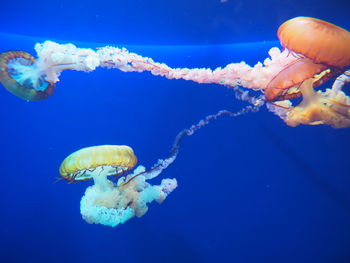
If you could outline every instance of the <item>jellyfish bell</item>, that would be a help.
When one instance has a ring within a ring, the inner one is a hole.
[[[20,98],[31,101],[38,101],[46,99],[52,95],[55,89],[55,84],[45,80],[46,75],[39,70],[35,65],[36,61],[34,57],[27,53],[22,51],[9,51],[0,54],[0,81],[5,88],[10,92]]]
[[[132,150],[129,146],[121,145],[102,145],[100,146],[88,147],[79,150],[69,155],[62,163],[59,169],[60,174],[63,179],[70,181],[82,181],[97,178],[103,176],[119,175],[133,168],[137,162],[137,158]]]
[[[15,95],[26,100],[43,100],[51,96],[55,88],[55,83],[59,81],[59,77],[62,71],[70,69],[70,70],[89,71],[94,70],[100,63],[95,52],[89,49],[77,49],[73,44],[60,45],[47,40],[44,44],[35,44],[35,49],[37,53],[37,60],[27,53],[22,51],[11,51],[0,54],[0,80],[6,89]]]
[[[342,68],[350,64],[350,50],[349,46],[350,42],[350,33],[346,30],[331,23],[319,19],[308,17],[297,17],[287,21],[280,26],[277,33],[279,39],[280,39],[282,46],[311,59],[316,63],[326,65],[329,67],[335,67]]]
[[[311,59],[305,58],[300,58],[289,64],[281,71],[275,76],[271,80],[266,87],[264,93],[266,100],[270,102],[296,98],[302,95],[301,94],[299,87],[304,80],[311,78],[316,74],[328,69],[324,66],[313,63]],[[319,85],[323,83],[325,79],[319,81]],[[334,74],[329,74],[328,77],[332,76]]]
[[[331,77],[344,71],[350,63],[350,33],[346,30],[335,25],[321,20],[309,17],[297,17],[287,21],[280,26],[277,34],[282,46],[290,52],[290,56],[294,56],[295,60],[288,64],[276,75],[272,79],[265,88],[265,96],[267,101],[276,101],[288,99],[300,96],[301,92],[299,88],[303,81],[310,78],[326,70],[328,74],[323,74],[323,78],[313,83],[314,87],[320,85]]]

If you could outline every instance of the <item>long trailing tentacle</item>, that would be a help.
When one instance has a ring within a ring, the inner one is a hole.
[[[193,125],[186,129],[180,131],[175,138],[170,151],[169,156],[165,159],[160,159],[150,170],[141,172],[132,177],[121,185],[119,186],[124,186],[137,177],[141,175],[146,175],[148,179],[153,178],[159,174],[171,164],[176,158],[182,141],[186,136],[190,136],[194,134],[198,130],[209,124],[213,120],[215,120],[222,116],[227,115],[231,117],[237,117],[246,114],[250,112],[257,112],[261,107],[264,103],[264,101],[261,97],[257,98],[248,94],[248,91],[244,91],[237,87],[232,90],[234,90],[237,98],[241,100],[246,101],[252,104],[245,107],[240,110],[235,112],[226,110],[221,110],[214,114],[208,115],[197,123]]]

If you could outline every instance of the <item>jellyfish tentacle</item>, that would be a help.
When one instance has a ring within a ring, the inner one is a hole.
[[[303,96],[300,104],[293,107],[289,101],[284,101],[288,106],[288,110],[277,110],[276,107],[270,104],[269,109],[283,119],[287,125],[294,127],[301,124],[310,125],[317,125],[324,124],[329,125],[334,128],[343,128],[350,127],[350,97],[340,90],[336,89],[326,89],[326,91],[314,91],[313,82],[318,80],[314,78],[311,78],[301,83],[300,90]]]
[[[176,136],[172,145],[169,156],[165,159],[160,159],[150,170],[142,172],[131,177],[127,180],[122,182],[120,186],[124,186],[128,184],[133,180],[142,175],[146,177],[147,179],[151,179],[155,177],[165,169],[172,163],[174,162],[177,156],[181,143],[186,136],[191,136],[198,130],[204,127],[209,124],[212,120],[216,120],[222,116],[227,115],[230,117],[237,117],[246,114],[250,112],[257,112],[261,107],[264,103],[262,99],[251,96],[237,88],[236,89],[236,96],[239,97],[241,96],[243,100],[249,101],[253,103],[253,105],[249,105],[236,112],[225,110],[221,110],[214,114],[208,115],[197,123],[192,125],[188,128],[181,130]]]
[[[128,51],[124,48],[104,47],[97,50],[78,48],[71,44],[62,45],[49,41],[45,41],[44,43],[35,45],[38,58],[31,67],[33,78],[39,79],[39,78],[52,85],[59,81],[59,77],[62,71],[70,69],[73,70],[90,72],[94,70],[98,67],[115,68],[125,72],[139,72],[148,71],[153,75],[165,77],[169,79],[182,79],[189,80],[200,83],[216,83],[222,85],[227,85],[232,87],[237,85],[258,90],[263,90],[271,78],[286,65],[297,58],[288,55],[288,50],[281,52],[276,48],[272,48],[269,52],[270,58],[265,60],[263,64],[259,62],[253,67],[249,66],[244,62],[229,64],[223,68],[220,67],[213,70],[208,68],[172,68],[163,63],[156,62],[151,59]]]
[[[30,100],[40,100],[49,97],[52,93],[62,71],[70,69],[80,71],[92,71],[98,67],[115,68],[125,72],[142,72],[147,71],[156,76],[160,76],[170,79],[181,79],[193,81],[199,83],[213,83],[230,87],[240,86],[249,89],[260,91],[265,94],[265,100],[269,102],[283,101],[279,103],[267,103],[267,106],[284,119],[286,114],[285,108],[289,108],[290,102],[282,102],[302,95],[301,86],[307,79],[313,79],[312,84],[314,88],[345,71],[345,73],[335,81],[333,91],[337,92],[349,79],[350,51],[350,33],[346,30],[330,23],[318,19],[307,17],[296,17],[285,22],[279,28],[277,34],[282,46],[282,51],[277,48],[271,48],[269,52],[269,58],[257,63],[252,67],[243,62],[239,63],[233,63],[215,69],[205,68],[172,68],[166,64],[153,61],[153,59],[130,52],[124,48],[119,48],[107,46],[96,50],[79,48],[71,44],[62,45],[49,41],[34,46],[38,56],[36,60],[27,53],[20,54],[13,52],[3,53],[0,57],[0,80],[9,91],[22,98]],[[348,115],[346,103],[338,98],[331,100],[326,90],[323,94],[326,98],[329,112],[334,109],[338,112],[344,112],[344,117]],[[273,110],[277,107],[284,110]],[[318,78],[318,73],[323,76]]]
[[[344,72],[344,73],[337,77],[333,84],[332,89],[332,90],[336,91],[340,91],[346,83],[350,83],[350,70],[348,70]]]

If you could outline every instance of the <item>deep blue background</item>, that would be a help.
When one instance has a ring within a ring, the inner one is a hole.
[[[222,262],[253,263],[269,262],[304,263],[350,263],[350,181],[349,164],[350,134],[349,129],[336,130],[329,127],[317,126],[288,127],[278,118],[264,108],[260,112],[232,119],[225,117],[212,123],[184,141],[176,162],[162,173],[161,177],[177,178],[179,186],[162,205],[152,204],[148,213],[142,219],[133,219],[115,228],[87,224],[80,218],[79,203],[89,182],[70,185],[62,182],[54,183],[61,161],[70,153],[83,147],[104,144],[127,144],[134,148],[140,163],[150,168],[158,158],[165,157],[178,131],[221,109],[238,110],[246,104],[234,99],[232,92],[219,85],[202,85],[180,80],[168,80],[145,73],[123,73],[117,70],[99,69],[91,73],[64,71],[54,95],[44,102],[26,102],[10,94],[4,89],[0,89],[1,142],[0,149],[1,179],[0,250],[0,262],[67,262],[153,262]],[[260,41],[276,40],[275,33],[280,23],[294,16],[307,15],[329,20],[349,29],[348,1],[233,1],[222,3],[218,1],[64,1],[43,3],[43,1],[6,1],[2,3],[2,17],[0,27],[0,51],[23,50],[34,54],[33,47],[36,42],[48,39],[73,42],[82,47],[98,47],[104,43],[126,46],[129,50],[168,64],[173,67],[216,67],[243,60],[252,64],[267,57],[267,49],[279,43]],[[257,43],[232,45],[252,41]]]
[[[60,38],[68,40],[93,41],[124,44],[216,44],[259,41],[264,40],[274,40],[277,27],[286,20],[301,15],[311,16],[326,20],[344,27],[348,26],[350,4],[348,0],[227,0],[103,0],[96,1],[92,0],[79,1],[73,0],[50,1],[35,0],[1,0],[1,22],[2,32],[41,36],[48,38]]]

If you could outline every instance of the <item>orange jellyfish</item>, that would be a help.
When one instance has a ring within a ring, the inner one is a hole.
[[[320,73],[326,71],[321,77],[312,83],[314,88],[335,75],[345,71],[347,66],[350,65],[350,33],[344,29],[332,24],[318,19],[307,17],[297,17],[287,21],[280,26],[278,30],[278,37],[283,47],[290,51],[290,55],[295,56],[297,59],[290,63],[271,80],[265,89],[265,96],[267,101],[276,101],[288,99],[300,96],[301,94],[299,87],[304,80],[311,78]]]
[[[33,66],[36,61],[34,57],[27,53],[22,51],[8,51],[0,54],[0,81],[5,88],[10,92],[19,97],[26,100],[34,101],[38,101],[43,100],[47,98],[52,95],[55,89],[55,84],[50,82],[46,81],[46,77],[45,72],[41,73],[38,67]]]
[[[140,166],[135,169],[133,174],[129,174],[120,178],[116,184],[106,178],[113,175],[120,176],[125,172],[131,169],[135,166],[137,159],[132,149],[128,146],[108,145],[101,145],[82,149],[75,152],[68,156],[62,163],[59,169],[62,178],[71,182],[75,181],[94,180],[94,185],[87,188],[85,194],[81,200],[80,209],[83,219],[90,224],[100,224],[114,227],[125,222],[135,216],[140,217],[144,215],[148,210],[147,204],[155,200],[159,203],[163,202],[168,195],[177,187],[177,183],[176,179],[163,179],[160,185],[151,185],[145,181],[154,178],[174,160],[161,160],[160,164],[150,171],[145,171],[144,167]]]

